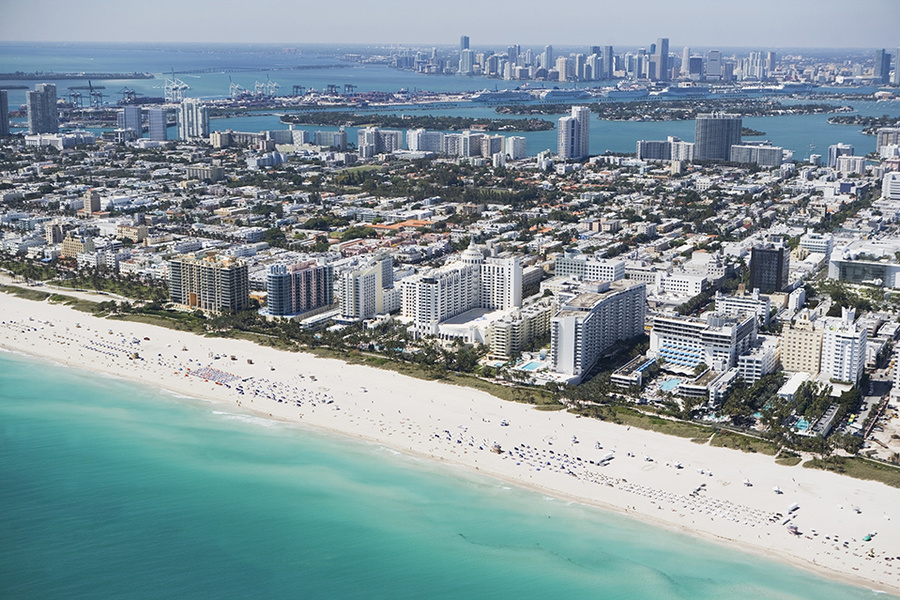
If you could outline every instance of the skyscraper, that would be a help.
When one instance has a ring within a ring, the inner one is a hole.
[[[669,38],[658,38],[656,45],[656,52],[654,56],[656,67],[655,74],[650,74],[656,79],[660,81],[668,81],[670,78],[670,70],[668,65],[669,43]]]
[[[890,65],[892,56],[883,49],[877,50],[875,55],[874,78],[874,82],[877,84],[885,84],[889,83]]]
[[[460,37],[460,50],[468,50],[470,46],[469,47],[470,39],[469,41],[469,36],[464,35]]]
[[[681,76],[685,77],[689,76],[690,72],[690,48],[686,46],[683,49],[682,57],[682,61],[680,71]]]
[[[148,112],[149,140],[167,141],[167,113],[165,109],[161,108],[150,108]]]
[[[604,46],[602,56],[603,66],[601,79],[612,79],[615,67],[615,64],[613,46]]]
[[[546,45],[541,58],[541,67],[549,70],[553,68],[554,62],[554,57],[552,45]]]
[[[719,160],[726,161],[730,159],[730,150],[732,145],[739,145],[741,141],[742,120],[740,114],[710,113],[708,114],[698,114],[695,123],[695,138],[694,155],[696,160]]]
[[[209,120],[208,109],[200,100],[196,99],[185,98],[179,107],[178,128],[179,139],[183,140],[187,140],[195,138],[208,138],[209,134]]]
[[[558,122],[558,155],[561,160],[581,160],[587,158],[589,154],[589,138],[590,108],[581,106],[574,106],[571,110],[571,116],[560,118]]]
[[[707,55],[706,74],[707,78],[712,79],[721,79],[723,75],[723,68],[721,55],[721,51],[717,50],[710,50]]]
[[[28,128],[30,134],[43,133],[57,133],[59,128],[56,87],[54,84],[37,84],[34,91],[26,91],[26,97]]]
[[[6,90],[0,90],[0,137],[4,137],[9,136],[10,132],[9,125],[8,95]]]

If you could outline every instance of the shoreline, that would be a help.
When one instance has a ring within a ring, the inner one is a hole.
[[[219,403],[247,414],[301,425],[381,446],[430,461],[430,466],[449,465],[556,498],[610,511],[769,559],[780,559],[792,565],[849,584],[900,596],[900,531],[889,511],[897,506],[897,490],[876,482],[861,481],[822,471],[777,465],[771,457],[700,445],[688,440],[558,412],[540,412],[529,406],[502,401],[483,392],[306,354],[283,352],[241,340],[210,338],[139,323],[101,319],[60,305],[26,300],[4,294],[0,346],[17,353],[160,388],[175,396]],[[802,535],[791,535],[786,528],[788,522],[797,525]],[[863,534],[879,532],[870,543],[860,541]],[[503,453],[493,453],[493,444],[499,444]],[[140,361],[127,357],[137,351]],[[795,502],[801,508],[787,512]]]

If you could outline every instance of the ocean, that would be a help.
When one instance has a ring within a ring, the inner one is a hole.
[[[299,46],[295,48],[254,44],[89,44],[0,42],[0,72],[41,72],[58,71],[81,72],[150,72],[156,77],[150,80],[114,80],[92,81],[91,85],[102,85],[106,100],[114,103],[126,87],[147,96],[162,96],[164,78],[174,70],[179,78],[190,86],[185,96],[206,99],[227,97],[231,81],[252,90],[257,82],[275,81],[280,84],[279,94],[291,94],[294,84],[321,90],[331,83],[341,89],[346,84],[356,85],[358,91],[379,91],[394,92],[404,89],[449,92],[512,88],[524,82],[503,81],[481,77],[432,76],[394,69],[385,65],[353,63],[339,60],[341,54],[359,51],[358,47]],[[753,141],[769,140],[774,144],[793,151],[796,159],[806,159],[811,152],[826,156],[828,145],[849,142],[860,156],[875,150],[875,137],[862,135],[860,127],[828,124],[828,114],[745,118],[744,126],[766,132],[764,136],[745,139]],[[694,140],[694,122],[616,122],[592,120],[590,134],[590,153],[634,152],[638,140],[676,136],[686,141]],[[275,114],[211,120],[211,130],[256,131],[287,128]],[[900,101],[834,101],[826,102],[839,106],[849,104],[860,114],[900,116]],[[529,155],[557,147],[557,131],[524,132]],[[420,114],[497,117],[492,107],[461,108],[415,111]],[[57,84],[59,98],[65,98],[69,87],[87,85],[87,80],[51,81]],[[9,89],[10,110],[24,103],[25,89]],[[0,87],[12,85],[32,89],[37,80],[0,81]],[[872,93],[877,88],[840,88],[827,90],[849,93]],[[533,87],[573,87],[577,84],[529,82]],[[348,128],[348,139],[355,143],[357,129]],[[328,127],[306,127],[310,130],[334,130]],[[555,122],[560,114],[541,117]],[[170,136],[176,136],[175,128],[170,128]]]
[[[172,395],[155,389],[7,353],[0,353],[0,597],[17,599],[280,598],[350,599],[355,598],[583,598],[643,600],[766,599],[850,600],[877,597],[874,592],[825,580],[821,576],[614,514],[552,498],[459,468],[401,454],[385,447],[243,414],[232,407]]]

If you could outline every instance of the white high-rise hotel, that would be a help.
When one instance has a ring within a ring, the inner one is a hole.
[[[867,336],[867,331],[865,327],[857,327],[855,323],[855,310],[842,307],[842,317],[827,317],[820,320],[823,330],[821,360],[820,370],[823,375],[827,375],[829,379],[857,384],[862,376],[865,364]]]
[[[565,302],[558,313],[551,319],[551,362],[555,372],[569,375],[577,381],[592,368],[602,353],[618,341],[629,339],[643,333],[646,310],[646,284],[622,280],[591,285],[592,291],[582,293]]]
[[[581,106],[573,106],[571,110],[571,116],[563,117],[558,120],[558,155],[561,160],[581,160],[589,157],[589,136],[590,108]]]
[[[417,335],[433,335],[438,333],[438,326],[441,322],[475,308],[483,308],[493,310],[507,310],[522,306],[522,268],[518,257],[508,258],[485,258],[478,248],[471,246],[462,253],[459,260],[439,268],[430,270],[401,281],[401,292],[402,296],[401,315],[412,320]]]

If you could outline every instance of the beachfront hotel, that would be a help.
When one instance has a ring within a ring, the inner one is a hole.
[[[716,371],[725,371],[736,366],[738,357],[756,345],[757,331],[757,316],[752,313],[741,313],[732,317],[716,313],[707,313],[704,319],[688,317],[655,317],[650,337],[650,346],[648,354],[664,360],[669,369],[680,369],[686,372],[691,371],[699,365],[704,364]]]
[[[290,318],[331,306],[334,302],[333,283],[334,275],[332,266],[318,264],[315,260],[291,265],[271,265],[267,274],[267,286],[266,307],[260,312],[265,316]]]
[[[199,252],[195,254],[180,256],[169,261],[169,289],[171,302],[185,309],[197,309],[216,314],[238,312],[249,308],[249,285],[248,266],[245,261],[213,253]]]
[[[577,383],[594,365],[602,353],[618,342],[643,334],[646,311],[646,284],[620,280],[612,282],[596,282],[582,285],[582,292],[563,302],[560,309],[551,321],[551,363],[555,372],[569,376],[571,382]]]

